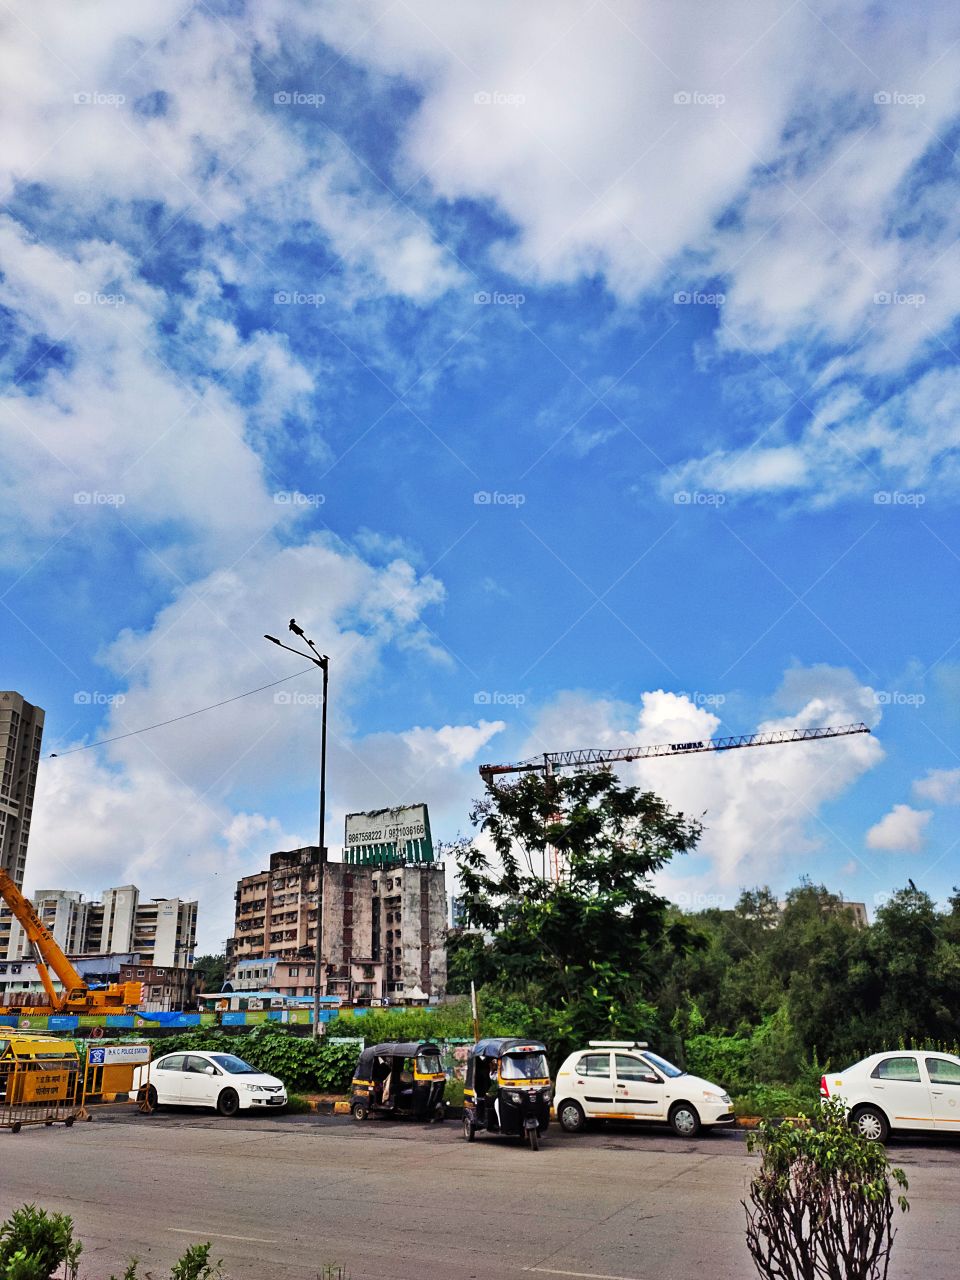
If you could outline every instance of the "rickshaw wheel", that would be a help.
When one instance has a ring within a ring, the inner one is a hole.
[[[475,1140],[476,1132],[476,1128],[472,1123],[468,1116],[464,1116],[463,1123],[463,1128],[464,1136],[467,1142],[472,1142]]]
[[[437,1105],[433,1118],[436,1122],[443,1123],[446,1117],[446,1113],[445,1104],[442,1102]]]
[[[363,1103],[354,1103],[351,1109],[352,1114],[354,1119],[358,1121],[364,1121],[368,1115],[368,1111],[367,1106]]]
[[[537,1128],[532,1128],[527,1131],[527,1138],[532,1151],[538,1151],[540,1146],[539,1129]]]

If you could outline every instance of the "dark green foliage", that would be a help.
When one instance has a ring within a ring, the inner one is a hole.
[[[894,1193],[901,1210],[907,1211],[907,1180],[901,1169],[891,1168],[883,1145],[865,1140],[847,1123],[845,1106],[830,1102],[814,1108],[810,1123],[763,1124],[747,1142],[761,1153],[761,1168],[750,1183],[749,1206],[744,1202],[747,1219],[747,1243],[758,1273],[769,1280],[881,1280],[886,1276],[893,1239]]]
[[[349,1083],[358,1054],[356,1046],[298,1036],[283,1027],[274,1028],[268,1024],[256,1027],[240,1036],[212,1028],[203,1028],[164,1038],[154,1045],[154,1056],[173,1051],[193,1050],[235,1053],[256,1068],[280,1078],[289,1091],[312,1092],[342,1091]],[[350,1028],[343,1034],[362,1034]]]
[[[666,957],[691,946],[692,935],[683,922],[668,920],[668,902],[653,890],[650,878],[676,854],[696,847],[700,824],[672,811],[654,795],[623,784],[610,772],[545,777],[529,774],[513,785],[491,787],[471,817],[494,844],[496,862],[474,843],[462,842],[455,852],[469,923],[495,935],[490,945],[469,944],[473,961],[485,975],[493,975],[499,992],[525,991],[540,1010],[541,1032],[559,1055],[592,1036],[655,1034],[662,1029],[654,999]],[[565,870],[558,881],[543,874],[555,849]]]
[[[60,1275],[67,1280],[75,1280],[82,1244],[73,1240],[73,1222],[70,1216],[58,1213],[50,1214],[33,1204],[27,1204],[14,1211],[10,1218],[0,1226],[0,1280],[50,1280],[61,1267]]]
[[[212,955],[198,956],[194,964],[194,971],[202,977],[205,992],[218,992],[222,990],[225,973],[225,964],[226,958],[224,954]]]

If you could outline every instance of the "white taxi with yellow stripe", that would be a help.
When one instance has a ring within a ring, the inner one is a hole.
[[[686,1072],[649,1050],[645,1043],[630,1041],[589,1041],[589,1047],[571,1054],[564,1062],[557,1076],[555,1112],[562,1128],[571,1134],[581,1131],[588,1120],[597,1119],[669,1124],[679,1136],[694,1137],[703,1126],[732,1124],[734,1120],[730,1097],[722,1087]]]
[[[960,1133],[960,1058],[950,1054],[932,1051],[889,1051],[872,1055],[841,1071],[823,1075],[820,1088],[821,1098],[837,1098],[846,1105],[852,1121],[863,1137],[884,1143],[892,1130],[921,1130]]]

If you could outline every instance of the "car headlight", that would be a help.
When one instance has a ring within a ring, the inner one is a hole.
[[[273,1092],[270,1088],[262,1085],[246,1083],[244,1086],[248,1091],[255,1092],[262,1092],[266,1093]]]
[[[729,1104],[731,1100],[729,1096],[724,1092],[716,1090],[703,1090],[703,1097],[709,1101]]]

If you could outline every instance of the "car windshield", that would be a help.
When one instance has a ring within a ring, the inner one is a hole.
[[[417,1062],[417,1070],[422,1074],[438,1074],[442,1072],[443,1068],[438,1054],[422,1052],[418,1055]]]
[[[686,1073],[678,1067],[654,1053],[648,1051],[642,1055],[655,1067],[665,1075],[670,1078],[676,1078]]]
[[[212,1054],[209,1059],[230,1074],[260,1074],[258,1070],[233,1054]]]
[[[500,1065],[500,1073],[502,1078],[508,1080],[518,1080],[547,1079],[549,1074],[545,1053],[540,1052],[509,1054],[501,1058]]]

